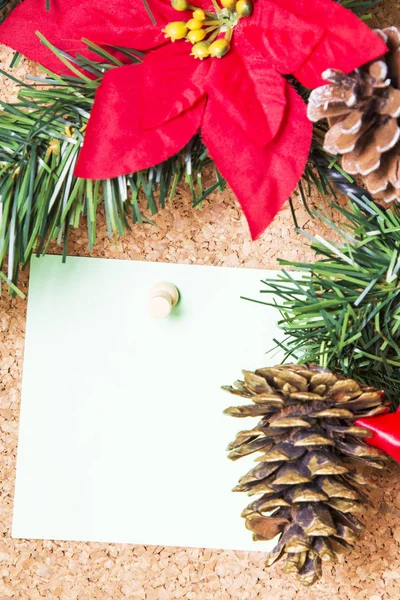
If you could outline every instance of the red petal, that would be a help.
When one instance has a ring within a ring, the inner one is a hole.
[[[204,101],[200,101],[188,111],[157,129],[145,130],[140,126],[140,100],[138,92],[138,85],[144,65],[134,65],[113,69],[106,73],[96,95],[83,145],[75,172],[76,176],[89,179],[103,179],[112,178],[122,174],[127,174],[153,166],[167,159],[182,149],[196,133],[199,129],[204,111]]]
[[[196,103],[204,94],[204,82],[211,64],[211,60],[199,61],[190,55],[192,45],[177,41],[149,53],[144,60],[143,80],[140,86],[142,124],[144,128],[151,128],[159,126],[182,113]]]
[[[170,5],[169,0],[149,0],[150,7],[157,22],[156,26],[152,25],[150,18],[146,11],[142,0],[71,0],[59,2],[52,0],[50,11],[45,11],[45,0],[24,0],[9,16],[0,27],[0,42],[8,45],[30,58],[57,72],[65,72],[65,68],[52,52],[41,44],[35,32],[38,31],[57,47],[67,52],[74,54],[78,51],[82,52],[85,47],[80,40],[84,38],[99,44],[120,46],[142,50],[152,48],[165,42],[164,34],[160,31],[168,20],[176,20],[176,13]]]
[[[265,148],[261,148],[252,142],[235,122],[227,114],[225,105],[221,105],[216,98],[210,99],[205,112],[202,130],[204,140],[217,166],[236,194],[247,218],[253,240],[260,236],[273,219],[278,211],[294,190],[304,170],[308,157],[312,133],[312,124],[307,120],[305,105],[292,87],[286,84],[287,104],[281,128],[276,137]]]
[[[372,446],[379,448],[391,456],[396,460],[400,462],[400,407],[397,412],[375,417],[367,417],[358,419],[355,423],[359,426],[364,427],[374,434],[372,438],[365,438],[365,441]]]
[[[286,105],[285,92],[285,80],[274,70],[270,68],[265,58],[254,49],[243,39],[239,38],[233,47],[223,59],[212,59],[210,72],[205,87],[210,99],[215,99],[218,105],[223,108],[226,115],[258,146],[265,146],[276,134],[280,126]]]
[[[312,88],[322,84],[321,74],[328,68],[334,68],[349,72],[365,63],[382,55],[387,51],[386,46],[374,32],[350,11],[331,0],[268,0],[268,2],[258,2],[255,8],[254,15],[243,24],[250,37],[256,37],[255,28],[260,28],[265,47],[280,72],[286,74],[292,73],[303,85]]]
[[[194,0],[191,4],[197,8],[199,8],[215,13],[215,8],[214,8],[211,0]]]

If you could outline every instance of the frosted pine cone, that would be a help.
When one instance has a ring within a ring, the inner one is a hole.
[[[380,59],[367,64],[348,75],[332,69],[325,72],[322,77],[331,83],[313,90],[310,96],[308,108],[308,116],[313,123],[326,117],[330,128],[325,136],[324,149],[329,153],[342,155],[342,167],[349,174],[362,176],[370,193],[389,202],[395,200],[400,202],[400,30],[395,27],[375,31],[383,38],[389,49],[388,53]]]

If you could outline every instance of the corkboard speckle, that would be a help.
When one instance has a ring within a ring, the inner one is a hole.
[[[26,310],[26,301],[3,296],[0,300],[0,449],[1,454],[0,509],[0,600],[107,600],[112,599],[147,600],[295,600],[400,600],[400,467],[392,463],[386,473],[370,475],[376,485],[371,495],[371,505],[365,509],[363,517],[368,530],[351,555],[343,556],[337,565],[325,566],[323,579],[311,589],[301,588],[293,578],[282,575],[279,566],[265,571],[263,554],[210,550],[25,540],[11,540],[11,528]],[[289,260],[310,259],[312,255],[304,239],[293,232],[289,208],[285,208],[260,240],[254,243],[250,241],[245,221],[231,192],[217,193],[201,210],[192,210],[184,188],[175,201],[156,217],[157,226],[136,226],[117,245],[106,236],[104,223],[99,223],[98,241],[91,255],[101,257],[218,265],[237,267],[276,268],[278,256]],[[375,12],[377,25],[399,24],[400,0],[387,0]],[[84,226],[71,234],[69,255],[89,256]],[[0,78],[0,99],[8,101],[15,97],[15,86],[8,79]],[[298,204],[299,227],[314,233],[317,225]],[[9,64],[12,52],[0,45],[0,64],[3,69]],[[21,77],[35,68],[23,60],[14,74]],[[27,290],[28,271],[21,276],[21,289]],[[60,253],[60,248],[53,247],[51,252]],[[216,511],[224,507],[216,505]]]

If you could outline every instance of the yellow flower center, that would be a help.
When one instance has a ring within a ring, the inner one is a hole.
[[[251,15],[254,7],[253,0],[218,0],[212,0],[215,12],[205,11],[189,4],[188,0],[171,0],[172,7],[178,11],[193,10],[192,17],[188,22],[179,21],[168,23],[163,30],[165,37],[170,38],[172,42],[184,38],[193,44],[191,55],[201,60],[208,57],[222,58],[229,50],[233,31],[241,19]]]

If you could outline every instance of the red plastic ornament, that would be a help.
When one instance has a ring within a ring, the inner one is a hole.
[[[367,417],[358,419],[355,423],[359,426],[366,428],[373,433],[373,437],[364,439],[368,444],[384,451],[397,461],[400,462],[400,406],[396,412],[374,417]]]

